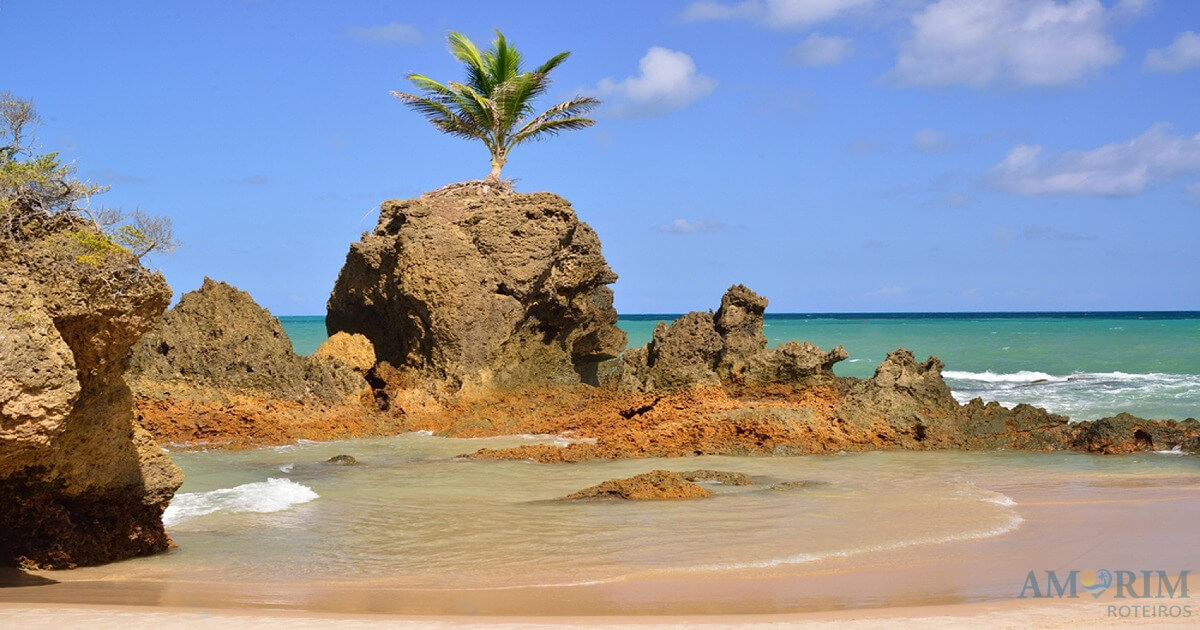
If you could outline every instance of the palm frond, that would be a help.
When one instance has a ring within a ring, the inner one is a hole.
[[[498,29],[491,49],[487,54],[491,72],[491,76],[494,87],[520,74],[521,56],[518,50],[508,45],[507,40]]]
[[[565,51],[554,56],[533,71],[536,74],[547,74],[554,69],[569,57],[571,53],[569,51]]]
[[[538,140],[555,135],[563,131],[587,128],[595,124],[595,120],[581,117],[571,117],[552,120],[540,120],[532,122],[512,137],[509,147],[533,140]]]
[[[447,35],[452,55],[466,65],[467,75],[467,84],[480,93],[489,93],[492,87],[491,81],[485,60],[485,56],[471,40],[463,34],[455,32],[451,32]]]

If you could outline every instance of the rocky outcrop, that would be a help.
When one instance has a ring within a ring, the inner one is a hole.
[[[668,500],[706,498],[712,495],[711,491],[687,480],[682,474],[664,470],[656,470],[624,479],[614,479],[576,492],[562,498],[563,501],[601,500]]]
[[[376,358],[373,345],[364,335],[337,332],[320,345],[313,355],[318,358],[339,361],[349,366],[358,372],[364,374],[368,373],[376,364]]]
[[[604,260],[596,233],[578,218],[567,201],[549,193],[483,195],[470,187],[443,190],[411,200],[383,202],[377,228],[352,245],[328,303],[327,326],[330,334],[341,332],[362,334],[372,341],[379,359],[402,369],[414,369],[455,389],[465,386],[517,386],[594,382],[597,364],[616,355],[624,348],[625,336],[615,325],[617,317],[608,285],[618,279]]]
[[[401,420],[381,415],[367,380],[373,351],[366,339],[346,336],[329,341],[321,354],[311,357],[297,356],[279,321],[247,294],[227,284],[206,278],[198,290],[187,293],[134,348],[128,376],[136,396],[137,419],[160,440],[177,444],[227,444],[245,445],[287,442],[298,438],[325,439],[391,432],[399,426]]]
[[[697,469],[680,473],[685,480],[692,482],[714,482],[723,485],[741,486],[753,484],[752,478],[744,473],[703,469]]]
[[[620,360],[609,363],[601,379],[605,385],[621,389],[646,391],[721,384],[733,384],[757,386],[776,384],[820,386],[832,384],[835,380],[833,365],[849,356],[841,346],[827,353],[812,344],[788,342],[775,349],[766,349],[767,340],[763,332],[764,316],[767,300],[741,285],[735,285],[727,291],[717,312],[691,312],[669,324],[661,323],[655,328],[651,342],[647,346],[626,352]]]
[[[182,473],[134,420],[131,393],[123,377],[131,345],[156,323],[172,294],[161,274],[147,272],[130,253],[110,243],[88,223],[62,214],[39,227],[28,241],[0,243],[0,564],[37,568],[64,568],[101,563],[163,551],[171,545],[160,517],[182,480]]]

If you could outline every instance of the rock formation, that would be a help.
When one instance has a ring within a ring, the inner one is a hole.
[[[134,420],[131,393],[123,377],[131,345],[157,322],[172,294],[161,274],[147,272],[131,254],[111,244],[87,222],[62,214],[25,233],[26,240],[0,243],[0,563],[31,568],[63,568],[101,563],[163,551],[171,545],[160,516],[182,480],[182,473]]]
[[[617,327],[609,285],[618,279],[604,260],[596,233],[578,218],[566,200],[548,193],[483,195],[468,187],[440,191],[407,201],[389,201],[382,204],[378,226],[351,247],[328,303],[327,327],[330,333],[359,333],[370,339],[380,360],[445,382],[451,389],[479,385],[514,386],[594,382],[597,364],[616,355],[624,348],[625,336]]]
[[[664,470],[655,470],[648,473],[641,474],[625,479],[614,479],[573,493],[560,499],[566,501],[618,499],[623,500],[664,500],[706,498],[712,495],[710,491],[686,479],[682,474]]]
[[[849,356],[840,345],[828,353],[811,344],[790,342],[769,350],[762,326],[767,300],[741,285],[735,285],[727,291],[717,312],[691,312],[669,324],[661,323],[655,328],[651,342],[644,347],[628,351],[617,361],[610,362],[601,377],[604,384],[621,389],[646,391],[719,384],[741,384],[755,386],[774,384],[805,385],[829,385],[835,381],[833,365]]]
[[[135,393],[139,421],[160,440],[184,444],[233,442],[238,444],[279,443],[302,438],[321,439],[387,432],[397,429],[399,421],[380,415],[366,377],[374,353],[363,337],[342,336],[331,340],[313,357],[297,356],[279,321],[244,292],[224,283],[206,278],[200,288],[185,295],[134,348],[128,376]]]

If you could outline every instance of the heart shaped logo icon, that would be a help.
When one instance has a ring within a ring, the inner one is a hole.
[[[1079,573],[1079,583],[1083,589],[1090,593],[1097,599],[1105,590],[1111,586],[1113,578],[1112,573],[1106,569],[1102,569],[1097,571],[1086,570]]]

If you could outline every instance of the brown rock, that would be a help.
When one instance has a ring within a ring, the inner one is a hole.
[[[686,481],[695,482],[711,481],[726,485],[738,486],[751,485],[753,482],[749,476],[743,473],[702,469],[682,472],[681,475]]]
[[[627,500],[664,500],[706,498],[712,494],[709,490],[688,481],[679,473],[662,470],[655,470],[648,473],[640,474],[630,478],[609,480],[597,485],[575,492],[561,499],[565,501],[614,499]]]
[[[161,274],[147,272],[131,254],[113,248],[97,252],[86,245],[99,239],[90,223],[63,214],[19,242],[0,243],[0,563],[33,568],[63,568],[101,563],[163,551],[171,545],[160,516],[182,481],[182,473],[134,421],[130,392],[123,375],[131,345],[156,322],[172,295]]]
[[[314,353],[316,357],[340,361],[361,373],[367,373],[376,363],[374,348],[370,341],[364,335],[338,332],[327,339]]]
[[[158,325],[135,345],[128,377],[135,393],[138,422],[159,440],[181,446],[242,446],[285,443],[299,439],[332,439],[394,432],[403,422],[380,414],[379,405],[360,367],[368,364],[371,351],[365,339],[343,335],[326,343],[324,356],[298,357],[279,321],[247,294],[227,284],[206,278],[200,289],[183,295],[178,304],[164,315]]]
[[[618,279],[603,258],[596,233],[578,218],[566,200],[548,193],[483,195],[470,187],[435,192],[413,200],[384,202],[376,230],[353,245],[328,302],[327,328],[331,334],[341,331],[362,334],[373,342],[378,358],[402,369],[414,369],[458,387],[464,385],[568,384],[595,380],[596,365],[620,353],[626,337],[617,327],[609,285]]]

